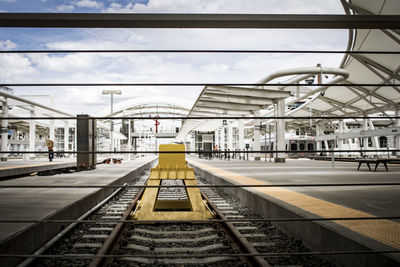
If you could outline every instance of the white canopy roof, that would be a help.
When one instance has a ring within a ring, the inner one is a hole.
[[[285,97],[287,106],[302,99],[305,103],[292,111],[288,109],[286,115],[293,116],[309,116],[309,105],[312,101],[312,112],[314,116],[359,116],[380,113],[387,118],[400,102],[400,88],[393,86],[388,87],[348,85],[349,84],[372,84],[399,83],[400,59],[400,54],[352,54],[345,55],[340,66],[343,71],[333,68],[319,68],[322,74],[331,74],[335,76],[329,81],[323,83],[342,84],[344,86],[334,86],[322,88],[302,86],[300,95],[294,98],[285,91],[293,92],[296,88],[283,87],[253,88],[231,87],[205,87],[190,112],[188,116],[215,116],[226,115],[241,116],[254,114],[255,111],[263,109],[270,105],[275,98]],[[348,51],[400,51],[400,29],[392,30],[385,30],[351,29],[349,32]],[[389,0],[383,1],[379,0],[341,0],[347,15],[363,15],[367,14],[388,15],[398,15],[400,11],[400,0]],[[187,134],[195,130],[214,130],[222,125],[220,121],[186,120],[183,125],[177,137],[178,141],[184,140]],[[308,70],[304,68],[296,73],[291,69],[296,76],[285,82],[292,83],[302,81],[315,74],[315,70]],[[258,83],[267,83],[278,77],[279,71],[263,79]],[[271,110],[264,110],[263,115],[273,115]],[[294,123],[304,123],[297,119]],[[323,90],[325,94],[318,94]]]

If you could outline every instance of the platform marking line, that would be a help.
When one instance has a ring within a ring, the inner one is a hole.
[[[71,163],[69,162],[54,162],[50,163],[47,163],[31,165],[27,165],[13,166],[0,167],[0,170],[13,169],[19,168],[36,167],[44,166],[49,165],[53,165],[60,164]]]
[[[280,187],[266,188],[259,187],[261,188],[250,188],[259,191],[270,196],[323,218],[336,217],[377,217],[371,214],[346,207],[330,202]],[[359,220],[337,221],[332,221],[351,230],[358,233],[400,250],[400,224],[389,220],[381,219],[383,220]],[[236,182],[240,184],[265,185],[273,185],[270,183],[263,182],[253,178],[237,174],[202,163],[187,159],[190,163]]]

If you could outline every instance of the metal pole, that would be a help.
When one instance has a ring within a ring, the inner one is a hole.
[[[397,134],[393,136],[395,140],[395,146],[394,148],[398,150],[400,149],[400,134]],[[400,106],[396,106],[395,109],[395,116],[398,117],[400,117]],[[400,119],[398,118],[396,118],[395,121],[394,126],[396,127],[400,127]],[[396,158],[400,158],[400,152],[395,152],[394,155],[396,155]],[[388,150],[389,148],[389,144],[388,144],[387,148],[388,146]]]
[[[312,127],[312,99],[311,97],[309,106],[310,120],[310,127]]]
[[[270,155],[269,162],[272,162],[273,152],[273,151],[271,143],[271,126],[270,124],[268,125],[269,131],[269,141]]]
[[[7,151],[8,149],[8,130],[9,132],[8,125],[8,120],[4,119],[2,119],[1,124],[1,150],[3,151]],[[5,96],[4,101],[2,107],[2,118],[7,118],[8,116],[8,108],[7,99]],[[7,154],[2,154],[1,157],[1,161],[7,161]]]
[[[267,159],[267,155],[266,140],[266,126],[267,126],[265,123],[264,134],[264,143],[265,157],[265,163],[267,160],[266,157]],[[261,121],[260,123],[260,128],[261,126]]]
[[[131,150],[131,119],[128,119],[128,149],[129,153]],[[130,153],[128,155],[128,160],[131,160],[131,153]]]
[[[336,145],[336,139],[333,140],[333,145],[332,149],[331,158],[332,168],[335,168],[335,159],[334,152]]]
[[[111,123],[110,128],[110,151],[111,151],[115,150],[113,148],[113,134],[114,126],[114,122],[111,118],[110,125]],[[111,116],[113,116],[113,92],[111,92]],[[113,152],[111,152],[110,157],[110,163],[114,162],[113,161]]]

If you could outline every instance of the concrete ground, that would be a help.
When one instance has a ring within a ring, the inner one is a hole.
[[[76,219],[87,210],[94,206],[99,201],[115,190],[96,188],[0,188],[0,219],[21,219],[32,220],[57,218],[60,219]],[[76,186],[83,185],[109,185],[115,183],[119,184],[129,177],[140,174],[135,171],[149,164],[157,158],[154,156],[149,156],[129,161],[125,161],[121,164],[106,164],[98,165],[95,170],[67,173],[50,176],[28,176],[10,180],[0,181],[0,185],[72,185]],[[0,223],[0,251],[5,252],[11,247],[17,248],[25,246],[19,239],[20,233],[28,232],[38,225],[33,223]],[[25,239],[25,243],[34,243],[32,239],[41,238],[41,233],[36,228],[37,234],[34,230]],[[18,251],[10,251],[16,253],[30,253],[25,249]],[[36,244],[29,244],[29,249],[38,245]]]
[[[64,158],[60,159],[56,158],[51,162],[47,159],[27,161],[15,159],[6,161],[0,162],[0,178],[7,179],[13,176],[28,175],[35,172],[41,171],[45,171],[59,169],[76,167],[76,158]]]
[[[267,218],[290,218],[294,217],[315,218],[352,218],[384,216],[400,217],[400,184],[389,186],[375,186],[283,187],[226,188],[227,192],[237,197],[245,204],[255,209]],[[284,163],[278,163],[261,161],[225,160],[216,159],[208,160],[191,157],[187,160],[196,170],[199,174],[210,178],[214,184],[247,184],[251,185],[290,184],[373,183],[400,183],[400,165],[388,164],[389,172],[385,170],[384,166],[379,166],[376,172],[370,171],[365,164],[357,172],[358,162],[335,162],[335,168],[331,167],[331,162],[305,159],[289,159]],[[339,220],[310,223],[279,223],[286,230],[302,238],[303,242],[318,251],[387,250],[400,250],[400,220],[381,219],[381,220]],[[356,255],[339,257],[335,255],[335,260],[346,266],[393,266],[392,263],[400,264],[400,256],[397,252],[385,258],[378,254],[363,257]]]
[[[210,160],[206,160],[193,157],[193,160],[218,168],[256,179],[260,181],[267,182],[271,184],[294,184],[337,183],[371,183],[400,182],[400,165],[396,164],[388,164],[389,172],[386,172],[384,166],[380,164],[376,172],[369,171],[366,165],[362,165],[359,172],[357,171],[358,163],[354,162],[335,162],[335,168],[331,168],[331,161],[317,161],[305,159],[287,159],[287,163],[273,163],[275,162],[232,160],[229,161],[216,159]],[[351,208],[370,213],[376,216],[400,216],[400,186],[360,186],[338,187],[286,187],[288,189]]]

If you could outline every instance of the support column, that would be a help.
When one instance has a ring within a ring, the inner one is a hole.
[[[229,124],[227,128],[227,148],[232,151],[233,149],[233,128],[232,124]]]
[[[2,116],[3,120],[1,122],[1,150],[4,151],[8,151],[8,120],[4,119],[8,117],[8,109],[7,98],[4,98],[4,101],[2,105]],[[7,161],[7,159],[8,155],[5,153],[0,155],[1,157],[1,161]]]
[[[256,151],[260,151],[260,120],[255,118],[253,126],[254,128],[254,137],[253,150]],[[254,160],[259,161],[260,159],[260,153],[254,153]],[[260,115],[260,111],[256,111],[255,113],[254,111],[254,116],[258,117]]]
[[[225,128],[223,125],[222,128],[220,130],[220,150],[225,150]]]
[[[353,150],[352,138],[348,138],[347,141],[347,146],[345,146],[345,149],[352,150]],[[347,126],[345,121],[343,121],[343,131],[346,133],[350,132],[349,131],[348,127]],[[352,156],[352,152],[347,152],[347,156]]]
[[[328,150],[326,151],[330,150],[328,141],[326,140],[324,140],[325,148],[325,150]]]
[[[238,149],[242,151],[245,150],[244,139],[244,122],[243,120],[239,120],[238,123],[239,123],[238,132],[239,141],[239,145]],[[240,153],[240,158],[241,160],[244,156],[244,153]]]
[[[316,124],[316,136],[319,137],[317,136],[322,136],[322,128],[321,130],[322,126],[320,124]],[[322,148],[322,141],[317,141],[316,144],[316,150],[321,150]],[[322,152],[317,153],[319,154]]]
[[[220,129],[216,129],[215,132],[215,143],[218,147],[218,149],[219,151],[221,147],[220,144]]]
[[[343,139],[339,139],[337,140],[338,144],[338,148],[339,150],[343,150]],[[342,134],[343,132],[343,120],[340,120],[339,123],[339,134]],[[339,156],[341,156],[344,154],[341,152],[340,151]]]
[[[373,136],[372,138],[372,142],[375,149],[378,150],[379,148],[379,143],[378,136]],[[373,124],[372,120],[369,120],[369,129],[374,130],[375,130],[375,128]]]
[[[55,120],[50,120],[49,135],[49,139],[53,141],[55,146],[56,146],[55,135]],[[50,97],[50,105],[53,109],[55,106],[55,102],[54,97],[52,94]],[[49,114],[52,116],[54,116],[54,113]]]
[[[131,158],[131,152],[130,154],[131,150],[131,119],[128,119],[128,137],[127,148],[129,153],[128,154],[128,160],[131,160],[132,156]],[[158,149],[157,147],[156,149]]]
[[[36,135],[35,130],[36,132],[36,125],[35,120],[30,120],[29,123],[29,150],[31,151],[35,151]],[[34,107],[32,105],[32,111],[31,109],[30,115],[31,117],[35,117],[36,114],[35,113]],[[34,154],[30,154],[29,157],[29,159],[33,159],[33,158],[35,155]]]
[[[363,150],[367,150],[368,148],[368,137],[364,137],[363,139],[364,147],[363,145]],[[368,121],[367,119],[363,119],[363,130],[366,130],[364,131],[368,130]],[[363,115],[366,116],[366,114]]]
[[[139,150],[142,151],[143,151],[143,147],[142,132],[142,125],[141,125],[139,130],[138,132],[139,134],[138,141],[140,145]],[[142,156],[142,154],[139,155]]]
[[[395,148],[396,150],[400,150],[400,138],[400,134],[396,134],[398,135],[395,135]],[[395,110],[395,116],[398,117],[400,117],[400,106],[397,106]],[[396,127],[400,127],[400,119],[398,118],[394,120],[396,121],[395,122],[394,126]],[[395,152],[397,158],[400,158],[400,151],[399,152]]]
[[[77,151],[96,151],[96,144],[95,140],[96,132],[96,121],[92,119],[91,120],[89,115],[84,114],[82,115],[77,115],[77,126],[76,130],[77,142]],[[95,169],[97,162],[97,154],[93,153],[78,153],[77,156],[77,167],[83,169]]]
[[[64,127],[64,151],[68,151],[69,149],[68,150],[69,136],[69,130],[68,121],[66,121]],[[68,154],[64,154],[65,157],[69,157],[70,155]]]
[[[276,136],[277,146],[277,150],[285,150],[285,120],[283,119],[278,119],[277,121]],[[277,103],[277,117],[281,117],[285,116],[285,104],[284,100],[279,100]],[[284,163],[285,161],[285,153],[278,153],[276,159],[275,157],[275,162],[279,162]]]

